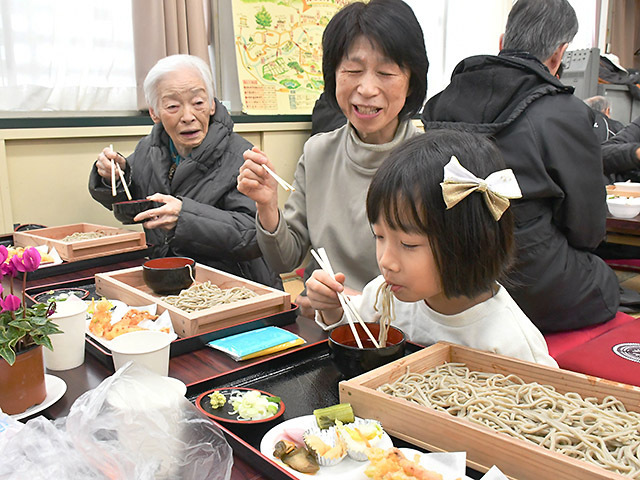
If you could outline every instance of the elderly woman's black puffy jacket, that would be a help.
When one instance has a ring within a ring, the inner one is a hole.
[[[267,285],[282,288],[280,277],[270,270],[262,257],[256,240],[255,221],[256,209],[255,202],[242,194],[236,188],[239,169],[243,162],[242,152],[251,148],[251,144],[233,131],[233,123],[226,109],[216,99],[216,110],[210,121],[208,133],[203,142],[179,163],[170,182],[168,173],[172,163],[169,147],[169,138],[161,123],[154,125],[152,131],[138,143],[135,150],[127,159],[127,169],[125,173],[132,195],[136,198],[143,198],[156,192],[171,195],[182,200],[183,204],[175,230],[170,232],[163,229],[145,229],[147,242],[153,246],[153,257],[160,257],[172,255],[190,257],[203,264]],[[113,198],[110,186],[99,176],[94,164],[89,181],[89,190],[94,199],[110,209],[113,202],[127,200],[122,185],[118,185],[118,195]]]

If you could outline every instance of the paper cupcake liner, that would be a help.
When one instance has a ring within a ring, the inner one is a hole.
[[[318,453],[308,441],[310,436],[315,436],[331,447],[335,447],[339,441],[338,435],[334,427],[328,429],[322,430],[316,427],[314,427],[304,432],[303,438],[307,448],[317,460],[320,466],[332,466],[337,464],[343,460],[347,454],[345,450],[341,456],[332,458],[328,458],[318,454]]]
[[[384,431],[378,421],[366,419],[356,419],[356,421],[352,423],[344,425],[337,430],[347,447],[347,455],[354,460],[362,462],[368,460],[368,456],[367,454],[369,449],[377,446],[382,441],[382,435]],[[380,426],[380,434],[373,438],[368,440],[369,446],[364,442],[357,441],[352,438],[346,430],[350,428],[358,428],[373,424]]]

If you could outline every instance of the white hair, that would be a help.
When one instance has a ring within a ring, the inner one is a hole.
[[[158,90],[158,83],[167,75],[182,70],[192,70],[199,74],[204,83],[209,101],[213,103],[215,94],[214,89],[213,78],[211,70],[208,64],[197,56],[182,54],[178,54],[165,57],[161,59],[151,68],[146,77],[143,84],[143,88],[147,105],[153,109],[158,110],[160,93]]]

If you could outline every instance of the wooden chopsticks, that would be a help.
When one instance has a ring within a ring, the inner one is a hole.
[[[264,169],[276,180],[285,191],[295,191],[295,188],[283,179],[278,175],[271,169],[266,165],[263,164]]]
[[[355,327],[356,320],[362,327],[376,348],[379,348],[379,344],[351,302],[350,298],[342,292],[338,292],[337,295],[357,344],[359,348],[363,348],[363,345]],[[321,268],[323,270],[333,277],[335,276],[328,257],[324,248],[319,248],[317,253],[312,248],[311,252],[312,255]]]
[[[132,197],[125,180],[124,175],[118,163],[111,159],[111,173],[112,195],[116,196],[117,194],[115,182],[115,176],[116,170],[123,185],[125,192],[127,196],[128,200],[132,200]],[[110,150],[114,151],[112,143],[110,145]]]

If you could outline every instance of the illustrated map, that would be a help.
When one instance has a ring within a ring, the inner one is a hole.
[[[310,114],[314,104],[324,87],[322,72],[322,35],[325,27],[337,10],[354,0],[233,0],[234,37],[243,113],[252,114]]]

